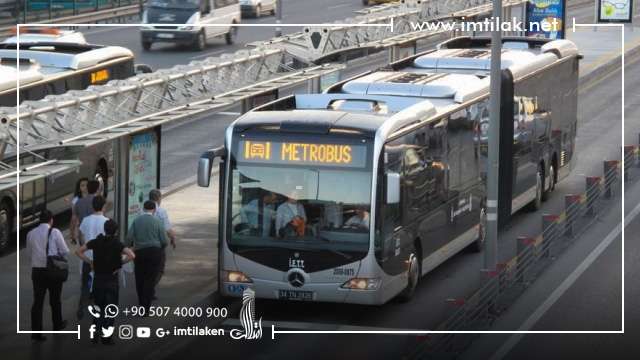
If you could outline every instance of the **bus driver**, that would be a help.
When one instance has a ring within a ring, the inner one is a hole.
[[[297,200],[299,193],[298,189],[293,189],[290,193],[286,201],[277,208],[276,221],[276,232],[279,237],[296,236],[300,237],[304,236],[307,219],[303,205],[298,202]]]

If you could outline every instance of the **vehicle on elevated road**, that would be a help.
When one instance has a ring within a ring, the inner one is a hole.
[[[231,25],[241,23],[241,12],[238,0],[150,0],[147,4],[142,16],[142,22],[149,25],[141,26],[141,43],[144,50],[150,50],[153,43],[160,42],[166,42],[184,45],[190,45],[197,50],[204,50],[209,40],[218,37],[224,37],[227,44],[233,44],[238,28]]]
[[[238,118],[227,130],[224,146],[205,153],[199,161],[198,178],[200,186],[208,186],[213,160],[220,157],[219,252],[219,292],[226,296],[241,296],[244,289],[252,288],[258,297],[272,299],[382,304],[399,295],[406,300],[414,293],[420,277],[465,248],[477,251],[483,249],[486,215],[487,120],[489,116],[490,39],[464,37],[441,44],[438,50],[428,51],[333,85],[322,94],[291,95],[262,106]],[[568,172],[575,160],[574,149],[577,119],[578,49],[568,40],[551,41],[522,38],[506,38],[502,55],[499,223],[504,224],[514,212],[526,206],[536,210],[544,198]]]

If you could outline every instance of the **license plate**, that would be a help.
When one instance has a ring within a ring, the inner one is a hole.
[[[161,33],[157,34],[158,39],[159,38],[170,39],[174,38],[174,34],[168,33]]]
[[[279,290],[279,299],[291,300],[304,301],[312,301],[313,299],[313,292],[311,291],[289,290]]]

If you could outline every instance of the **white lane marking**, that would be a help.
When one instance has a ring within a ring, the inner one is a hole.
[[[547,299],[523,324],[517,331],[529,331],[540,319],[555,303],[575,282],[602,253],[620,234],[622,230],[622,224],[618,224],[605,238],[561,284]],[[500,360],[509,353],[522,338],[525,334],[519,333],[513,335],[491,356],[490,360]],[[627,226],[640,212],[640,203],[625,217],[624,227]]]
[[[352,4],[347,3],[345,4],[341,4],[327,7],[327,9],[335,9],[339,8],[352,6]]]
[[[223,52],[228,51],[228,49],[222,49],[220,50],[214,51],[191,57],[189,58],[192,59],[196,59],[210,57],[216,55],[214,54],[219,54]]]
[[[356,326],[339,324],[304,322],[270,321],[262,321],[263,328],[268,328],[273,326],[282,329],[315,330],[327,331],[328,330],[351,331],[377,331],[400,332],[410,332],[413,330],[407,329],[384,328],[380,327]],[[241,326],[239,319],[227,319],[222,324],[222,326],[235,327]],[[281,332],[280,330],[275,332]]]

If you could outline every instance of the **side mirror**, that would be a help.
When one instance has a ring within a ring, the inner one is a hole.
[[[398,204],[400,201],[400,173],[386,173],[386,204]]]
[[[199,160],[198,165],[198,169],[197,176],[198,186],[203,187],[209,187],[211,174],[213,165],[215,158],[219,157],[224,161],[225,154],[225,150],[224,146],[223,146],[210,150],[202,154]]]

